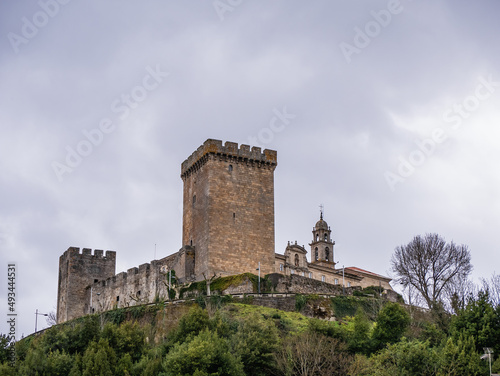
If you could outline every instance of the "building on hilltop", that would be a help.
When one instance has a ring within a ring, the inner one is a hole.
[[[393,290],[389,283],[391,279],[359,268],[353,267],[335,269],[336,263],[334,260],[334,249],[335,241],[332,240],[331,233],[331,229],[323,218],[323,213],[321,213],[320,219],[312,229],[313,239],[310,244],[311,252],[311,262],[307,261],[307,252],[304,246],[297,245],[297,240],[293,245],[289,242],[283,255],[275,253],[275,268],[276,272],[288,275],[296,274],[301,276],[318,280],[329,284],[340,285],[348,287],[355,286],[360,286],[364,288],[370,286],[379,286],[386,290]]]
[[[261,275],[274,273],[300,276],[331,285],[354,286],[379,286],[392,291],[389,278],[354,267],[342,269],[335,269],[334,246],[331,231],[321,212],[320,219],[313,228],[313,238],[310,244],[311,262],[307,262],[307,252],[304,246],[288,243],[284,254],[275,253],[274,214],[274,171],[277,165],[277,152],[230,142],[209,139],[181,164],[181,176],[183,183],[183,219],[182,248],[176,253],[115,275],[116,252],[109,251],[103,256],[104,251],[85,249],[80,253],[79,248],[71,247],[60,257],[59,266],[57,319],[59,323],[90,313],[150,302],[168,295],[166,275],[170,270],[175,271],[176,278],[181,283],[204,280],[216,276],[230,276],[249,272],[254,274],[259,261]]]

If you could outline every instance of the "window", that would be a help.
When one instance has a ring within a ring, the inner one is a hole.
[[[313,273],[309,272],[309,278],[312,278],[312,274]]]
[[[322,275],[321,280],[322,282],[326,282],[324,281],[326,280],[324,275]]]
[[[320,240],[319,239],[319,234],[316,234],[316,241]]]
[[[328,241],[328,236],[326,233],[324,236],[324,240],[327,241]]]
[[[302,272],[302,276],[304,277],[305,276],[305,272]]]
[[[294,262],[295,266],[297,266],[298,268],[299,264],[299,258],[298,254],[295,254],[294,258]]]
[[[194,195],[192,200],[193,206],[196,202],[196,195]]]
[[[141,295],[141,291],[139,290],[138,289],[137,296],[140,296]]]
[[[231,172],[233,171],[233,166],[231,163],[228,167],[228,171]]]
[[[316,246],[315,251],[315,261],[318,261],[318,249]]]
[[[325,260],[328,261],[329,261],[329,249],[327,246],[325,249]]]
[[[347,287],[351,287],[351,282],[347,282]]]
[[[117,296],[116,301],[119,302],[119,298],[121,297]]]
[[[294,274],[295,272],[292,268],[290,271],[291,274]]]
[[[334,284],[337,285],[339,281],[336,277],[334,280]]]
[[[281,262],[279,265],[279,270],[282,271],[283,271],[283,265]]]

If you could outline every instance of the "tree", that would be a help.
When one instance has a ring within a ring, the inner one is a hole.
[[[402,306],[397,303],[388,303],[380,312],[377,318],[375,328],[372,336],[375,346],[380,349],[387,344],[393,344],[399,341],[409,326],[410,322],[410,317],[407,311]]]
[[[144,332],[140,327],[138,323],[133,323],[127,322],[119,326],[109,323],[105,326],[101,334],[101,338],[107,339],[111,348],[115,351],[117,358],[120,358],[126,354],[130,354],[132,361],[136,361],[141,358],[145,344],[145,337]]]
[[[480,359],[480,354],[476,350],[473,336],[466,336],[461,334],[455,341],[453,337],[448,339],[441,355],[441,365],[439,374],[444,376],[479,375],[481,374]]]
[[[57,316],[55,311],[52,311],[48,313],[46,320],[46,322],[48,326],[52,326],[57,324]]]
[[[466,308],[453,318],[451,325],[452,334],[456,340],[462,334],[475,338],[477,352],[481,354],[485,347],[493,347],[495,355],[500,352],[500,307],[494,308],[491,302],[487,291],[479,291],[477,298],[470,297]]]
[[[365,312],[359,307],[358,308],[356,315],[354,318],[354,330],[349,337],[348,344],[351,352],[356,353],[369,354],[371,349],[370,336],[370,332],[371,326],[370,322],[366,316]]]
[[[290,336],[284,340],[282,348],[276,354],[277,367],[281,375],[296,375],[301,376],[324,375],[347,375],[352,358],[347,352],[347,345],[337,339],[328,337],[315,332],[308,332],[304,334],[294,335]]]
[[[493,303],[494,307],[496,307],[500,306],[500,275],[494,273],[490,279],[489,280],[483,279],[482,280],[483,289],[484,291],[488,291],[492,304]]]
[[[228,344],[225,339],[220,337],[215,333],[205,329],[194,337],[189,337],[188,341],[181,344],[176,344],[170,352],[166,356],[163,365],[167,376],[212,375],[225,375],[244,376],[243,367],[241,360],[230,352]]]
[[[256,314],[243,320],[239,324],[238,330],[231,338],[230,343],[234,353],[241,358],[244,365],[244,370],[247,375],[261,376],[272,374],[275,368],[275,363],[274,352],[278,349],[279,339],[278,330],[272,321],[267,320],[261,322]]]
[[[405,288],[411,286],[416,289],[424,300],[428,308],[432,308],[436,303],[440,301],[446,288],[455,281],[462,279],[466,279],[472,270],[471,259],[470,253],[466,245],[456,245],[454,242],[446,243],[444,239],[437,234],[427,234],[423,237],[418,235],[409,243],[396,248],[391,260],[392,268],[393,272],[397,275],[396,281],[402,284]]]
[[[1,364],[10,360],[12,355],[12,348],[13,344],[10,336],[4,334],[0,334],[0,364]]]
[[[427,342],[422,342],[417,340],[413,341],[408,341],[404,339],[401,341],[391,345],[369,358],[372,367],[368,367],[369,372],[363,372],[359,375],[382,376],[408,376],[412,375],[427,376],[436,376],[439,363],[439,358],[435,349],[430,348]]]
[[[186,315],[183,316],[180,321],[178,327],[174,333],[172,333],[172,340],[175,344],[177,342],[181,343],[190,339],[209,327],[210,320],[207,311],[202,309],[198,306],[193,306]]]
[[[83,368],[82,366],[83,376],[113,376],[116,363],[116,355],[113,349],[109,345],[108,341],[105,339],[100,339],[99,342],[91,342],[85,352],[82,360]]]

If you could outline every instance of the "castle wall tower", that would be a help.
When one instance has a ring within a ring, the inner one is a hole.
[[[184,183],[183,194],[183,246],[193,246],[195,260],[194,275],[197,280],[203,279],[203,274],[210,278],[213,274],[230,275],[250,272],[255,273],[259,261],[261,264],[261,271],[263,275],[274,272],[275,252],[274,223],[274,171],[277,165],[277,152],[267,149],[261,152],[261,148],[242,145],[238,148],[238,143],[226,142],[223,146],[222,141],[209,139],[181,164],[181,177]]]
[[[80,248],[71,247],[60,256],[59,263],[58,293],[57,314],[57,323],[61,323],[89,313],[89,306],[90,302],[86,300],[86,293],[87,287],[96,281],[112,277],[115,273],[116,253],[108,250],[103,258],[103,250],[95,250],[93,256],[91,249],[84,248],[80,254]]]
[[[310,244],[311,248],[311,263],[319,263],[334,267],[335,266],[334,257],[334,248],[335,242],[331,238],[331,230],[326,221],[323,220],[323,213],[321,213],[320,220],[318,221],[313,229],[313,240]]]

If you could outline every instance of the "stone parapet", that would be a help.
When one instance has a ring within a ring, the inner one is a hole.
[[[208,139],[181,164],[181,177],[183,178],[188,175],[194,170],[202,166],[206,161],[209,154],[222,156],[223,157],[234,158],[239,160],[246,161],[268,165],[273,167],[277,166],[277,151],[266,149],[262,152],[261,147],[251,147],[248,145],[241,145],[239,148],[237,143],[227,141],[224,145],[221,140]]]

